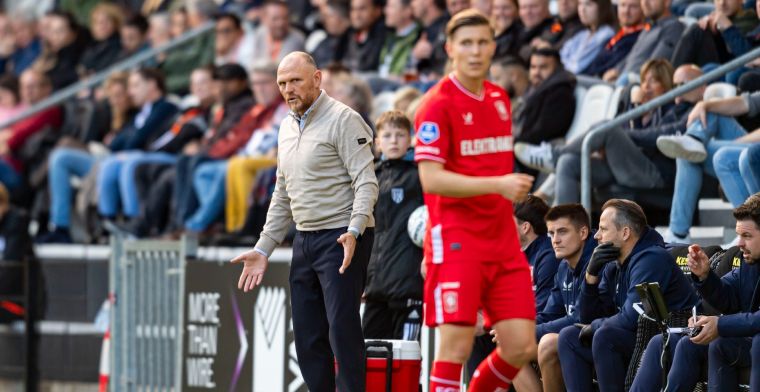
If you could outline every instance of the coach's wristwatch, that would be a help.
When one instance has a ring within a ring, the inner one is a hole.
[[[360,235],[360,233],[358,229],[354,227],[348,227],[347,232],[351,234],[356,238],[354,239],[358,239]]]

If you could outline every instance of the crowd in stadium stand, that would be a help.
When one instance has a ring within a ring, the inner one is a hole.
[[[0,122],[6,121],[60,91],[138,53],[164,45],[209,22],[214,28],[168,52],[158,53],[130,72],[111,72],[103,84],[0,129],[0,215],[15,228],[29,224],[36,243],[103,243],[110,232],[134,238],[177,238],[187,232],[204,242],[247,244],[260,232],[275,179],[278,125],[289,112],[276,83],[277,63],[291,51],[308,51],[323,71],[322,87],[327,94],[356,110],[373,129],[412,123],[423,93],[448,72],[445,26],[451,15],[472,6],[491,18],[497,46],[489,78],[508,92],[511,100],[517,169],[538,176],[531,200],[514,211],[523,244],[525,251],[540,254],[542,270],[534,270],[539,308],[565,313],[552,297],[558,266],[572,287],[575,265],[585,266],[595,246],[590,225],[570,209],[548,210],[580,201],[582,131],[569,134],[582,100],[576,100],[578,85],[608,84],[619,90],[618,114],[649,102],[760,45],[760,3],[754,1],[642,0],[441,0],[207,0],[7,1],[0,18]],[[707,100],[705,84],[626,124],[592,137],[592,183],[597,207],[612,197],[633,199],[643,206],[651,225],[667,225],[664,243],[687,243],[701,192],[715,193],[719,185],[726,199],[740,210],[737,219],[758,219],[758,201],[743,203],[760,189],[760,106],[760,59],[728,73],[720,81],[735,87],[736,94]],[[569,268],[552,256],[544,215],[548,223],[568,218],[583,238],[577,241],[578,253]],[[391,160],[375,145],[379,173],[416,172],[411,150]],[[421,290],[416,286],[393,298],[371,294],[370,302],[381,308],[395,301],[411,301],[403,308],[420,312]],[[683,301],[696,293],[714,295],[715,277],[700,269],[696,288],[674,281]],[[582,335],[565,352],[582,374],[590,371]],[[418,182],[406,185],[417,199],[397,217],[377,220],[402,228],[412,210],[421,203]],[[552,359],[558,356],[555,336],[553,355],[537,357],[546,379],[563,380]],[[723,305],[727,312],[756,311],[759,292],[741,293],[751,299]],[[364,326],[379,337],[402,334],[405,313],[387,330]],[[663,241],[645,222],[636,235],[658,246]],[[648,389],[660,368],[641,376],[633,388]],[[742,263],[733,274],[756,274],[756,266]],[[636,330],[635,320],[622,317],[617,329]],[[744,281],[734,276],[725,286],[747,291]],[[603,369],[602,379],[618,377],[621,369]],[[575,307],[576,298],[566,299],[565,309]],[[380,246],[377,254],[394,253]],[[490,337],[477,344],[488,348]],[[379,279],[371,289],[388,283]]]

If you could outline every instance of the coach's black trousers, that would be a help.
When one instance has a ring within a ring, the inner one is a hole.
[[[293,258],[289,275],[295,345],[299,364],[304,381],[311,392],[334,392],[336,388],[340,392],[361,392],[365,391],[366,365],[364,342],[359,311],[373,240],[373,229],[367,228],[357,242],[351,265],[342,275],[338,272],[343,260],[343,246],[336,241],[345,232],[346,228],[310,232],[298,231],[293,242]],[[337,381],[335,376],[334,357],[338,364]]]

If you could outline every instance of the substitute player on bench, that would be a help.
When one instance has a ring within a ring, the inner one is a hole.
[[[487,323],[501,336],[510,336],[499,341],[499,347],[480,364],[470,385],[470,391],[493,391],[499,388],[508,388],[512,379],[535,351],[535,306],[529,267],[519,243],[514,222],[512,202],[522,200],[532,185],[533,177],[514,173],[509,99],[504,90],[485,80],[495,48],[494,33],[487,18],[476,10],[466,10],[454,16],[448,24],[446,49],[454,70],[426,94],[416,116],[417,142],[415,153],[430,219],[425,243],[426,277],[425,287],[426,325],[439,327],[441,342],[430,376],[430,391],[459,391],[461,367],[469,356],[474,336],[477,310],[483,308]]]

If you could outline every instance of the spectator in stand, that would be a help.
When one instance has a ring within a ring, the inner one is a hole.
[[[508,56],[514,56],[518,55],[519,45],[519,37],[523,29],[522,23],[519,18],[518,13],[518,2],[515,0],[494,0],[491,15],[491,21],[494,28],[495,38],[497,46],[494,58],[499,59]]]
[[[119,57],[122,48],[119,32],[122,26],[124,10],[120,7],[114,4],[108,3],[100,3],[91,11],[90,24],[90,29],[93,41],[82,55],[79,66],[79,73],[80,77],[85,77],[98,72],[106,68],[115,62]]]
[[[564,67],[570,72],[577,74],[583,74],[592,65],[592,61],[603,48],[605,44],[614,34],[613,26],[615,22],[612,6],[610,0],[578,0],[578,14],[581,22],[585,28],[567,40],[560,50],[560,54]]]
[[[191,75],[191,94],[197,103],[184,111],[164,133],[150,145],[150,152],[140,154],[133,152],[124,162],[118,177],[118,190],[126,223],[122,225],[108,225],[107,229],[122,231],[137,237],[143,237],[161,225],[167,212],[155,212],[148,209],[153,193],[153,180],[159,176],[150,177],[147,183],[137,174],[141,167],[154,167],[159,172],[177,161],[179,154],[197,149],[197,144],[210,124],[211,110],[216,98],[213,86],[213,68],[203,67],[193,71]],[[171,191],[166,195],[161,200],[171,200]],[[148,212],[152,213],[149,220],[145,217]],[[164,210],[169,209],[168,205],[161,205]],[[164,188],[157,190],[158,194]]]
[[[750,47],[744,36],[755,28],[758,24],[758,18],[754,10],[742,10],[742,0],[720,0],[715,2],[715,10],[687,28],[678,42],[672,55],[672,63],[676,66],[687,63],[692,63],[702,66],[709,64],[717,64],[724,63],[748,51]]]
[[[668,312],[689,312],[700,300],[690,282],[665,249],[662,238],[647,222],[644,212],[639,205],[629,200],[611,199],[604,204],[595,238],[599,243],[592,254],[587,265],[579,306],[579,320],[582,325],[570,325],[561,330],[558,340],[558,349],[563,377],[568,391],[593,391],[593,369],[598,383],[604,391],[624,391],[626,371],[633,354],[636,339],[638,314],[633,305],[641,300],[634,286],[647,282],[658,282]]]
[[[170,12],[170,35],[173,39],[181,36],[190,29],[187,9],[184,7],[180,7]]]
[[[276,80],[277,66],[270,62],[255,64],[250,74],[251,86],[256,104],[245,114],[230,132],[224,140],[228,147],[229,159],[216,159],[199,164],[193,175],[193,189],[200,205],[184,223],[184,229],[189,232],[200,233],[208,229],[222,214],[225,208],[225,200],[234,201],[235,206],[228,206],[229,215],[235,214],[233,223],[238,229],[242,227],[248,210],[247,200],[252,190],[257,171],[276,166],[277,132],[279,125],[288,113],[287,106],[281,98]],[[227,190],[235,193],[226,195]]]
[[[203,138],[194,149],[190,148],[182,155],[174,166],[172,200],[174,209],[171,224],[169,237],[175,237],[184,232],[185,222],[198,207],[198,200],[193,189],[193,176],[198,166],[206,161],[224,159],[228,158],[236,153],[248,139],[255,128],[237,126],[254,105],[254,100],[250,90],[247,72],[238,64],[226,64],[215,69],[214,74],[214,79],[219,96],[218,100],[222,102],[222,107],[215,111],[211,125]]]
[[[565,42],[575,35],[583,29],[583,25],[579,18],[578,9],[579,0],[557,0],[557,16],[548,34],[545,33],[540,39],[553,48],[559,51],[564,46]]]
[[[549,0],[524,0],[518,2],[519,6],[519,17],[523,25],[523,29],[518,37],[518,54],[526,63],[530,61],[531,54],[534,46],[538,44],[538,38],[546,34],[550,34],[554,21],[549,11]]]
[[[14,45],[11,52],[0,55],[0,71],[5,72],[11,72],[18,77],[26,69],[33,64],[42,51],[42,43],[40,39],[37,35],[37,22],[32,16],[27,13],[15,13],[10,15],[10,23],[13,31]]]
[[[446,0],[446,7],[449,17],[453,16],[462,11],[471,7],[471,0]],[[484,14],[488,16],[488,13]]]
[[[252,51],[254,45],[251,41],[252,36],[247,36],[244,30],[240,18],[234,14],[230,13],[220,13],[215,18],[215,57],[214,64],[218,66],[225,64],[238,64],[242,66],[246,69],[250,67],[251,62],[255,60]]]
[[[129,76],[128,91],[132,104],[140,108],[134,118],[121,129],[106,136],[107,150],[116,153],[123,151],[146,148],[158,136],[162,130],[166,129],[177,112],[177,107],[165,100],[166,90],[162,74],[153,68],[143,68],[132,72]],[[83,176],[89,173],[96,161],[104,158],[103,152],[96,155],[74,149],[63,148],[54,152],[50,160],[50,178],[51,194],[60,194],[52,198],[51,212],[54,229],[47,235],[41,238],[40,242],[71,242],[68,227],[70,195],[69,175]],[[107,218],[113,217],[117,208],[118,198],[115,202],[109,193],[105,193],[104,188],[100,187],[98,210]],[[103,169],[98,172],[98,184],[103,184],[112,176],[115,170],[106,168],[104,163]],[[114,188],[118,189],[114,183]]]
[[[260,25],[254,32],[253,47],[251,51],[253,58],[257,60],[265,59],[274,62],[278,62],[286,55],[294,51],[300,51],[304,49],[305,39],[303,33],[295,29],[291,28],[289,21],[289,7],[288,3],[282,0],[266,0],[263,9]]]
[[[493,82],[503,88],[507,93],[510,99],[512,114],[513,118],[520,117],[523,109],[524,99],[526,93],[530,86],[530,80],[526,66],[519,57],[510,56],[505,58],[495,60],[492,64],[490,70],[490,77]],[[519,136],[517,126],[513,131],[513,137]]]
[[[515,119],[513,128],[517,127],[519,132],[516,141],[535,144],[563,137],[571,125],[575,111],[575,101],[574,90],[576,82],[575,77],[562,67],[558,51],[548,48],[534,50],[530,58],[530,68],[529,72],[530,86],[524,96],[523,110]]]
[[[735,206],[739,205],[751,195],[760,192],[760,142],[755,142],[745,146],[726,146],[719,149],[716,153],[713,159],[714,168],[726,198]]]
[[[5,121],[24,110],[28,106],[21,103],[19,88],[19,81],[13,74],[5,74],[0,77],[0,121]]]
[[[349,74],[338,76],[334,79],[333,87],[329,89],[325,85],[325,91],[336,100],[348,106],[357,112],[365,121],[369,126],[371,123],[369,117],[372,107],[372,92],[368,84],[364,80]]]
[[[54,91],[64,87],[78,80],[77,68],[83,51],[87,46],[88,37],[83,33],[71,14],[57,11],[48,12],[46,31],[43,35],[43,52],[32,66],[38,71],[44,72],[51,81]]]
[[[676,104],[663,114],[656,112],[648,126],[641,128],[626,128],[620,127],[595,135],[591,140],[592,160],[594,167],[592,182],[593,186],[607,186],[611,184],[617,184],[636,189],[670,189],[676,175],[672,161],[660,153],[656,145],[657,138],[663,135],[672,135],[686,130],[686,120],[690,111],[703,97],[705,85],[676,98]],[[515,148],[516,158],[531,168],[547,171],[553,171],[555,162],[557,179],[555,205],[578,202],[580,197],[580,156],[583,138],[577,138],[565,146],[553,147],[547,144],[540,146],[529,146],[518,144]],[[700,69],[693,65],[685,65],[676,70],[673,79],[674,83],[683,84],[700,77],[702,73]],[[537,165],[536,162],[547,163],[546,165]],[[644,78],[646,84],[649,78]]]
[[[407,221],[414,210],[423,205],[423,196],[416,163],[405,159],[411,144],[412,123],[401,111],[389,111],[379,117],[376,126],[377,130],[376,143],[384,158],[374,167],[380,191],[375,209],[376,235],[367,271],[365,311],[361,321],[365,339],[399,339],[416,341],[420,339],[423,312],[422,305],[423,279],[419,272],[423,256],[422,249],[412,242],[407,231]]]
[[[628,84],[628,73],[638,74],[643,63],[651,59],[670,59],[685,27],[670,11],[671,0],[642,0],[641,4],[644,15],[649,22],[649,27],[640,33],[634,45],[623,62],[619,63],[615,68],[611,68],[604,74],[603,79],[607,81],[614,81],[623,76],[619,82],[620,85]]]
[[[36,242],[47,243],[71,242],[70,229],[70,214],[72,198],[72,187],[70,181],[71,177],[83,178],[89,173],[98,158],[84,146],[74,147],[61,147],[54,149],[48,162],[49,173],[48,182],[50,193],[50,219],[48,231],[38,237]],[[104,83],[103,88],[109,107],[110,121],[102,126],[107,127],[101,139],[104,144],[109,144],[114,137],[123,130],[133,126],[134,113],[132,104],[128,94],[128,73],[114,73],[109,76]]]
[[[442,75],[447,61],[447,57],[444,46],[446,41],[445,32],[445,27],[449,18],[446,12],[446,4],[445,0],[412,0],[410,4],[415,18],[422,25],[423,29],[419,37],[412,50],[412,55],[415,61],[419,62],[426,62],[428,67],[432,68],[438,75]]]
[[[384,21],[381,0],[350,0],[350,14],[351,24],[350,37],[344,63],[353,72],[376,72],[379,66],[380,54],[386,38],[387,30]]]
[[[726,146],[743,146],[760,141],[760,129],[749,134],[734,118],[743,114],[753,118],[760,113],[760,93],[745,93],[740,96],[711,101],[700,102],[693,108],[688,118],[688,131],[682,135],[663,136],[657,139],[657,147],[666,156],[675,159],[677,168],[673,201],[671,208],[669,228],[665,235],[667,242],[690,243],[689,231],[694,213],[697,207],[698,191],[701,187],[703,172],[715,177],[715,157],[720,148]],[[739,201],[735,198],[732,202]]]
[[[212,64],[214,56],[214,36],[211,32],[200,36],[167,53],[165,60],[161,63],[160,68],[164,73],[166,80],[167,90],[172,93],[183,95],[188,92],[189,82],[188,76],[194,69]],[[187,0],[187,24],[190,29],[198,28],[212,18],[216,13],[218,8],[213,0]]]
[[[707,254],[697,245],[689,246],[688,261],[692,283],[697,289],[703,300],[720,311],[722,315],[702,316],[689,320],[689,327],[701,327],[701,331],[695,337],[679,334],[670,334],[667,353],[671,366],[667,380],[668,390],[693,391],[703,374],[703,364],[707,362],[707,388],[711,391],[740,391],[738,375],[741,368],[751,368],[750,379],[750,390],[755,391],[760,384],[760,293],[757,283],[760,279],[760,194],[754,194],[736,208],[733,213],[736,223],[736,230],[741,257],[740,265],[721,277],[711,270]],[[630,391],[645,392],[661,389],[662,373],[661,361],[663,348],[662,336],[658,334],[649,343],[642,359],[642,364]]]
[[[152,49],[153,48],[157,48],[171,41],[172,37],[171,28],[171,23],[170,14],[161,12],[149,15],[148,20],[149,27],[148,34],[148,41]],[[157,62],[159,64],[165,59],[166,55],[164,52],[156,56]]]
[[[325,30],[326,36],[311,53],[320,68],[324,67],[333,62],[341,62],[346,54],[349,42],[351,38],[349,31],[351,24],[349,13],[349,4],[348,0],[329,0],[320,9]]]
[[[387,78],[402,79],[407,73],[411,73],[415,68],[414,60],[411,54],[413,48],[421,32],[421,28],[415,21],[411,5],[411,0],[388,0],[384,9],[385,19],[385,24],[393,30],[387,37],[380,54],[380,63],[378,71],[379,75]]]
[[[0,130],[0,180],[12,194],[25,182],[22,177],[23,169],[23,163],[20,153],[26,142],[33,134],[49,129],[56,131],[61,126],[63,114],[61,108],[57,106],[53,106],[25,119],[15,123],[8,128]],[[20,79],[20,95],[22,103],[26,106],[31,106],[38,103],[48,97],[52,92],[51,82],[45,75],[35,70],[30,69],[23,72]]]
[[[619,0],[617,4],[617,18],[620,28],[616,34],[609,40],[591,62],[584,72],[584,74],[601,77],[606,73],[606,71],[615,67],[622,61],[623,61],[632,48],[640,33],[646,26],[643,20],[643,14],[640,0]]]
[[[149,25],[147,19],[141,15],[134,15],[128,19],[120,29],[121,44],[122,50],[119,56],[120,60],[125,59],[141,51],[149,49],[150,45],[148,41],[148,35]],[[145,63],[145,66],[154,66],[158,64],[154,59]]]

